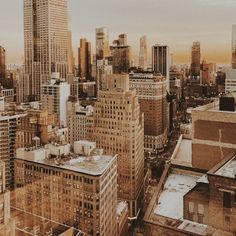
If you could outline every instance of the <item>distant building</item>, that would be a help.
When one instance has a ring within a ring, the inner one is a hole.
[[[233,25],[232,28],[232,69],[236,69],[236,25]]]
[[[80,47],[78,50],[78,66],[79,74],[78,74],[80,78],[88,80],[92,79],[91,78],[91,71],[92,67],[91,62],[92,58],[91,51],[91,43],[89,42],[84,38],[83,38],[81,39],[80,40]]]
[[[100,60],[104,59],[110,55],[109,48],[109,32],[108,28],[102,27],[104,28],[97,28],[96,31],[96,60]]]
[[[113,72],[115,74],[128,73],[130,68],[132,64],[132,50],[131,46],[127,45],[127,35],[125,34],[120,34],[118,40],[113,40],[113,44],[110,48],[112,58]]]
[[[167,115],[167,99],[166,82],[166,78],[160,74],[146,73],[132,73],[132,71],[129,75],[130,83],[130,89],[136,90],[139,101],[140,106],[140,110],[144,115],[144,144],[146,151],[157,152],[157,150],[163,149],[167,141],[167,132],[168,128]]]
[[[97,60],[97,74],[96,78],[97,84],[97,91],[102,89],[104,86],[106,76],[109,75],[113,74],[113,69],[112,62],[107,59],[102,59],[104,60]]]
[[[42,108],[52,114],[52,113],[56,113],[58,115],[57,124],[66,125],[67,115],[66,109],[68,98],[69,100],[70,92],[70,85],[66,82],[60,80],[59,75],[58,73],[53,73],[52,75],[51,82],[50,84],[46,84],[42,85],[41,90],[41,94]]]
[[[147,43],[147,38],[146,36],[142,36],[140,39],[140,44],[139,59],[139,67],[144,70],[146,70],[148,65],[148,58]]]
[[[110,236],[112,235],[117,236],[117,214],[116,210],[117,202],[117,156],[106,156],[102,154],[102,150],[96,149],[96,142],[80,141],[74,143],[74,152],[70,153],[70,146],[66,143],[61,143],[49,144],[44,147],[40,147],[25,149],[17,149],[17,156],[15,160],[15,185],[16,189],[15,206],[20,209],[35,215],[40,216],[58,223],[69,225],[82,230],[85,234],[90,236],[99,235]]]
[[[203,60],[200,67],[201,67],[200,76],[200,84],[204,85],[209,84],[215,84],[216,70],[216,64],[214,63],[208,63],[204,60]]]
[[[4,81],[6,78],[6,53],[5,49],[1,46],[0,47],[0,83],[4,82]]]
[[[117,74],[115,75],[106,76],[106,82],[103,90],[100,90],[98,94],[98,99],[94,106],[93,119],[93,126],[91,132],[91,136],[90,140],[95,140],[98,147],[103,149],[106,154],[110,155],[114,153],[118,153],[118,198],[127,202],[129,207],[129,216],[136,216],[141,206],[143,199],[144,166],[144,124],[143,115],[140,110],[140,106],[138,101],[138,97],[135,91],[130,90],[129,85],[129,76]]]
[[[22,73],[18,75],[16,79],[16,102],[22,103],[27,102],[30,100],[30,91],[29,84],[30,84],[29,80],[29,76],[25,74]]]
[[[201,55],[200,42],[196,41],[197,42],[193,42],[193,44],[191,54],[191,76],[195,78],[199,77],[200,75],[200,65]]]
[[[232,93],[236,93],[236,69],[234,69],[228,68],[225,73],[226,73],[225,86],[225,92],[228,93],[226,92]]]
[[[170,64],[169,59],[170,61],[169,50],[169,46],[159,45],[158,44],[152,47],[152,68],[153,72],[157,73],[161,73],[162,75],[166,77],[167,85],[167,90],[169,93],[169,78],[170,68]]]

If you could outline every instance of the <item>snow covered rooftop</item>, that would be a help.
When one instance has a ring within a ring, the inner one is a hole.
[[[236,155],[234,158],[229,161],[219,169],[215,172],[215,174],[220,176],[227,177],[235,179],[236,173]]]
[[[167,179],[163,190],[158,200],[158,203],[154,211],[155,214],[174,219],[182,219],[183,217],[183,196],[196,185],[196,181],[197,181],[199,177],[197,176],[187,175],[175,174],[171,174]]]

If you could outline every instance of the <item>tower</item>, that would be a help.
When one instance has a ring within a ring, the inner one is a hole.
[[[165,45],[158,45],[158,44],[152,47],[152,66],[153,72],[157,73],[161,73],[162,75],[166,77],[167,89],[168,93],[169,91],[169,72],[170,68],[169,61],[169,47]]]
[[[197,42],[193,42],[192,50],[191,55],[192,60],[191,61],[191,76],[194,77],[199,77],[200,75],[200,61],[201,57],[200,48],[200,42],[196,41]]]
[[[50,0],[46,1],[42,0],[24,0],[24,35],[25,57],[25,73],[29,75],[29,81],[30,95],[29,100],[40,100],[40,89],[41,85],[47,82],[50,77],[52,72],[59,72],[62,78],[66,78],[72,67],[70,64],[71,62],[71,50],[70,33],[68,29],[68,23],[67,0]]]
[[[147,68],[147,55],[148,57],[147,52],[147,38],[146,36],[142,36],[140,39],[140,44],[139,59],[139,67],[143,69],[144,70],[148,69]]]
[[[109,32],[108,28],[102,27],[104,28],[97,28],[96,31],[96,50],[97,60],[99,59],[103,59],[109,56]]]

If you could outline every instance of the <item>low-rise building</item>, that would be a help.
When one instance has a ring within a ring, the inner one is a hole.
[[[25,148],[17,149],[17,155],[15,161],[15,185],[16,189],[15,206],[20,209],[33,214],[64,224],[80,229],[87,235],[101,235],[108,236],[117,234],[116,230],[117,222],[116,206],[117,202],[117,156],[106,156],[102,155],[102,150],[94,149],[94,143],[82,141],[74,143],[74,149],[76,152],[71,153],[69,143],[53,144],[49,144],[44,147]]]

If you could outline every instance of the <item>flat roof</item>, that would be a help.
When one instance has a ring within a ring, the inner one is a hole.
[[[236,179],[236,156],[235,156],[227,162],[221,167],[217,170],[216,170],[214,174],[219,176],[226,177],[234,179]]]
[[[199,178],[199,176],[196,176],[184,174],[170,174],[165,183],[164,188],[158,200],[158,202],[154,210],[154,214],[174,219],[183,219],[183,196],[188,192],[195,186],[197,181]]]
[[[63,169],[71,171],[78,172],[94,176],[97,176],[102,175],[109,166],[114,160],[117,156],[109,156],[105,155],[97,156],[99,155],[93,156],[83,156],[72,153],[68,155],[63,157],[62,158],[60,164],[57,158],[44,158],[40,159],[38,158],[34,160],[33,158],[29,159],[26,157],[19,156],[15,158],[31,162],[49,166]],[[42,152],[42,148],[37,150],[31,151],[33,152],[35,151],[39,153]]]
[[[177,144],[171,159],[172,164],[174,164],[178,165],[191,167],[192,165],[192,140],[188,139],[183,139],[185,138],[180,137]]]

